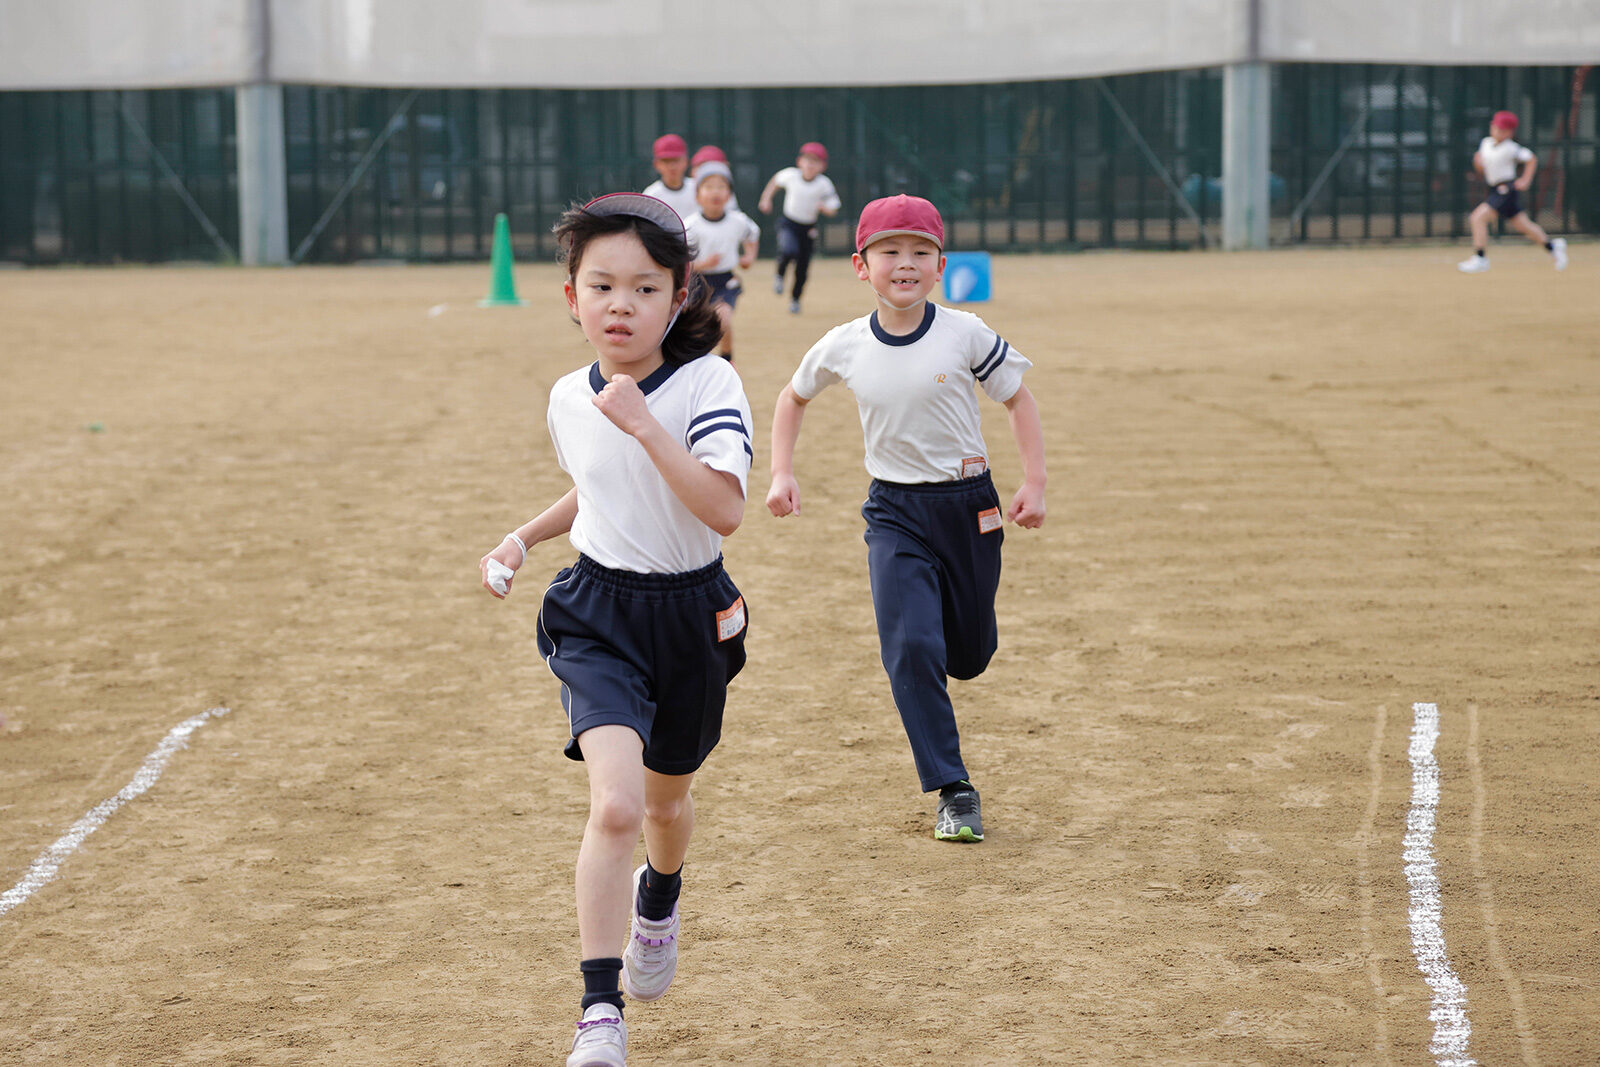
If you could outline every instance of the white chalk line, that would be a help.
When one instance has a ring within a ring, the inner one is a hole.
[[[4,915],[21,904],[56,877],[62,863],[117,810],[149,789],[161,775],[172,755],[186,746],[188,737],[208,721],[229,714],[230,708],[215,707],[191,717],[172,729],[146,758],[131,781],[114,795],[96,805],[64,834],[37,857],[19,882],[0,896],[0,915]]]
[[[1466,987],[1450,965],[1442,927],[1442,899],[1432,847],[1440,789],[1440,773],[1434,750],[1439,734],[1438,706],[1432,703],[1413,703],[1414,723],[1408,752],[1412,771],[1412,793],[1402,856],[1409,890],[1411,943],[1418,965],[1433,993],[1429,1018],[1436,1024],[1429,1048],[1439,1067],[1470,1067],[1477,1063],[1468,1053],[1471,1028],[1466,1009]]]

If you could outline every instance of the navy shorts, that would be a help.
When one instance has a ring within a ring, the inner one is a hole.
[[[1497,212],[1500,218],[1509,220],[1519,214],[1524,210],[1520,203],[1519,191],[1512,183],[1508,182],[1491,187],[1485,202]]]
[[[624,725],[636,731],[644,742],[643,763],[648,769],[671,776],[696,771],[719,741],[728,684],[744,666],[747,617],[742,597],[718,560],[694,571],[672,574],[646,574],[610,569],[581,554],[575,564],[561,571],[545,594],[537,625],[537,646],[561,684],[561,699],[572,729],[564,754],[575,761],[584,759],[577,739],[586,730],[603,725]]]
[[[708,273],[701,275],[711,288],[713,302],[725,304],[734,309],[742,289],[740,279],[731,271]]]

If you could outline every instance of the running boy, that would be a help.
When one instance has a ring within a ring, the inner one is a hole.
[[[610,194],[563,215],[555,230],[569,274],[564,287],[568,307],[599,358],[559,380],[551,390],[547,421],[559,465],[573,477],[574,488],[479,561],[485,588],[504,598],[529,546],[567,533],[580,555],[547,589],[538,618],[537,646],[558,679],[571,733],[565,754],[588,767],[591,809],[576,863],[576,895],[584,993],[568,1067],[623,1067],[626,1041],[622,994],[648,1001],[663,996],[676,970],[681,871],[694,821],[692,777],[719,739],[727,685],[745,663],[746,610],[742,597],[722,567],[721,542],[741,524],[751,457],[750,412],[738,375],[723,359],[701,358],[716,340],[719,324],[706,287],[689,281],[689,245],[680,220],[663,202],[636,194]],[[647,862],[629,874],[642,827]]]
[[[833,183],[824,173],[828,164],[827,148],[816,141],[801,145],[795,166],[784,168],[773,175],[763,190],[757,206],[766,215],[772,212],[775,193],[781,188],[785,193],[778,231],[778,253],[773,292],[782,295],[786,270],[791,262],[796,266],[789,311],[798,314],[817,235],[816,225],[820,215],[833,216],[840,210],[841,202]]]
[[[933,304],[928,297],[944,273],[943,222],[933,203],[903,194],[869,203],[860,215],[853,265],[875,293],[876,311],[830,331],[808,352],[777,401],[772,428],[772,484],[765,503],[776,517],[800,512],[800,491],[793,473],[793,455],[806,405],[830,384],[842,382],[856,395],[864,431],[866,466],[873,478],[862,514],[881,655],[911,747],[923,791],[940,790],[934,836],[941,840],[980,842],[984,836],[978,794],[963,762],[946,676],[969,679],[983,672],[997,646],[995,599],[1001,566],[1002,514],[987,462],[974,386],[1005,406],[1021,457],[1023,481],[1003,517],[1025,528],[1037,528],[1045,521],[1045,467],[1043,437],[1037,405],[1021,378],[1031,364],[975,315]]]
[[[683,138],[675,134],[668,134],[657,138],[653,144],[652,165],[660,178],[645,188],[644,193],[668,204],[681,219],[686,218],[697,209],[694,178],[688,174],[689,168],[687,145]]]
[[[1489,224],[1496,216],[1508,220],[1514,228],[1551,253],[1556,271],[1564,270],[1568,262],[1566,241],[1561,238],[1552,239],[1522,208],[1519,193],[1531,187],[1538,165],[1536,156],[1531,150],[1510,139],[1519,124],[1518,116],[1503,109],[1492,116],[1489,136],[1483,138],[1473,158],[1474,168],[1484,176],[1489,188],[1486,200],[1475,208],[1469,216],[1475,249],[1474,255],[1458,264],[1458,269],[1467,273],[1480,273],[1491,269],[1486,253]],[[1526,165],[1519,177],[1518,165]]]
[[[726,154],[720,147],[713,144],[707,144],[696,150],[690,160],[689,174],[697,180],[702,164],[709,162],[718,162],[731,167],[731,163]],[[730,210],[741,210],[736,194],[730,193],[728,204]]]
[[[722,336],[716,352],[732,363],[734,357],[732,319],[741,288],[741,280],[734,268],[748,269],[755,260],[760,234],[759,227],[744,213],[728,206],[732,191],[732,174],[726,163],[713,160],[702,163],[698,169],[696,195],[701,211],[688,217],[685,226],[690,244],[696,255],[692,269],[710,285],[717,313],[722,324]]]

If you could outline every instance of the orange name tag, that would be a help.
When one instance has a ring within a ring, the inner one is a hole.
[[[1003,522],[999,508],[995,507],[978,513],[978,527],[981,535],[1001,529]]]
[[[741,595],[728,609],[716,613],[718,641],[723,642],[738,636],[746,627],[746,611],[744,602]]]
[[[987,470],[986,459],[980,456],[978,457],[967,457],[962,460],[961,475],[963,479],[974,477],[984,474]]]

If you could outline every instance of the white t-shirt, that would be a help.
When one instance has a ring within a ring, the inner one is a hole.
[[[1496,144],[1492,136],[1483,138],[1477,150],[1483,164],[1485,180],[1491,187],[1514,181],[1517,176],[1518,165],[1535,158],[1532,151],[1509,138]]]
[[[659,179],[652,183],[643,190],[644,195],[652,196],[665,202],[684,220],[699,210],[696,198],[696,183],[693,177],[685,175],[682,186],[677,190],[671,190]]]
[[[1016,394],[1031,362],[1014,350],[976,315],[927,302],[923,324],[912,334],[897,338],[880,329],[876,312],[832,329],[806,355],[790,381],[797,395],[809,401],[829,385],[842,381],[856,396],[864,434],[866,470],[875,478],[898,483],[945,482],[978,473],[988,464],[974,384],[1002,404]]]
[[[559,466],[571,476],[578,490],[578,511],[569,535],[574,548],[606,567],[642,573],[680,573],[709,565],[721,555],[722,537],[703,523],[677,498],[638,441],[614,425],[591,401],[605,385],[598,362],[562,377],[551,389],[547,421]],[[745,492],[752,460],[751,411],[738,374],[725,359],[708,354],[682,365],[665,364],[639,383],[651,413],[695,458],[718,470],[734,474]]]
[[[798,167],[791,166],[780,170],[774,177],[774,181],[785,193],[782,210],[784,216],[797,223],[810,226],[816,222],[822,206],[837,211],[842,204],[832,181],[823,173],[808,181],[802,175]]]
[[[717,256],[716,265],[702,268],[707,273],[720,273],[737,270],[742,242],[760,240],[760,227],[741,211],[727,209],[721,218],[712,221],[697,212],[685,220],[688,235],[696,260]]]

